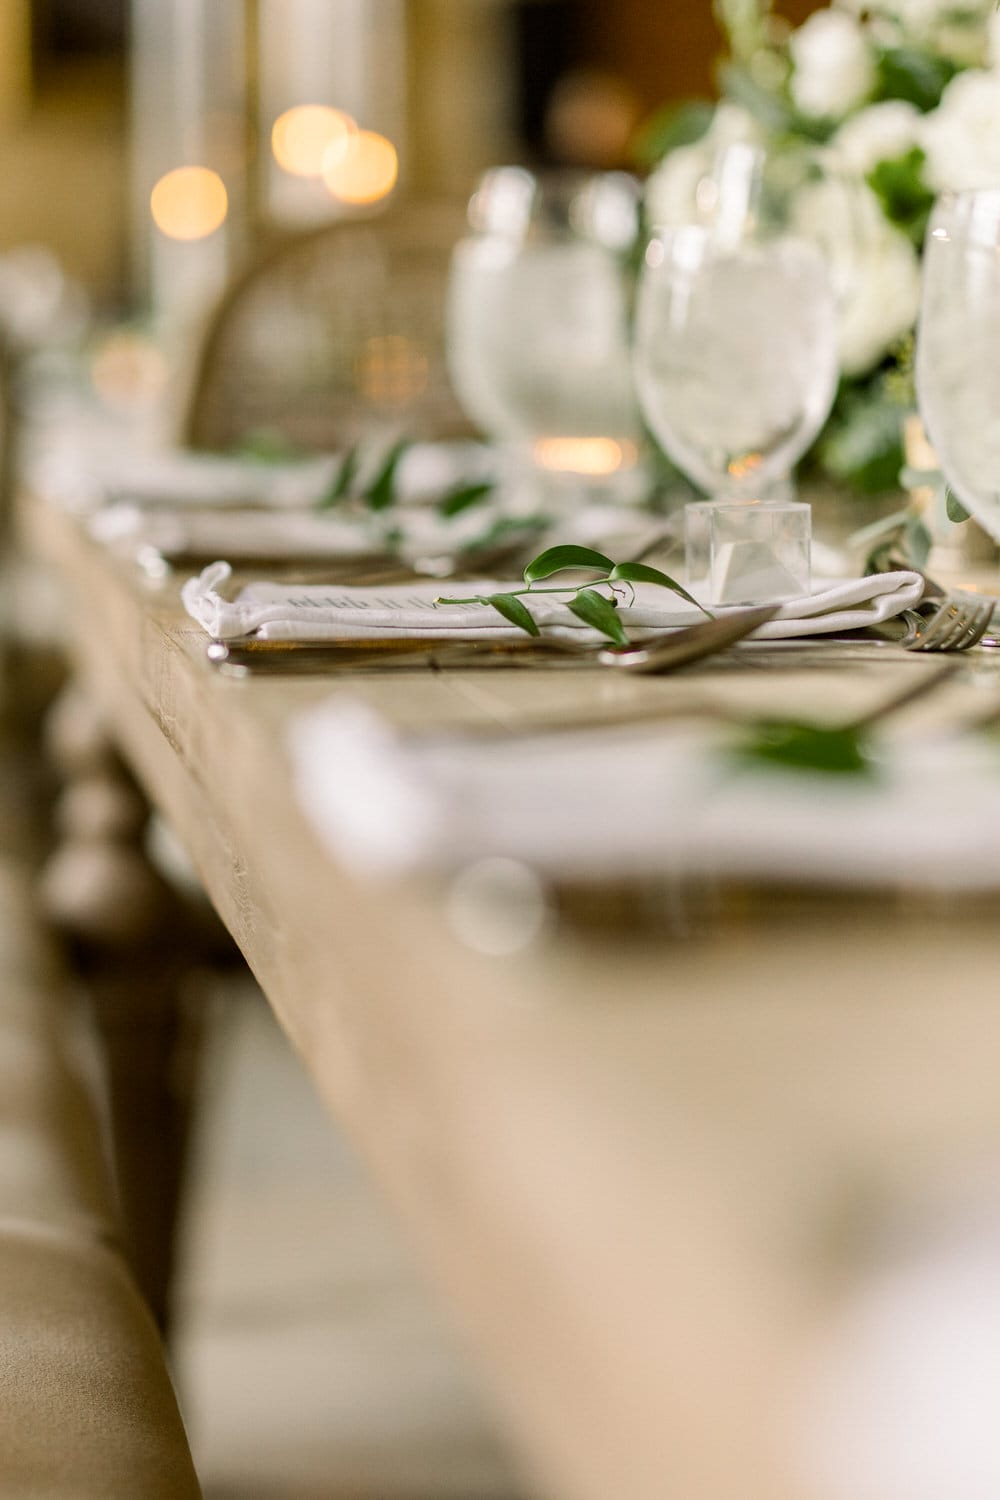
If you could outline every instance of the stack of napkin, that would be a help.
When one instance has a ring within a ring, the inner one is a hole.
[[[101,462],[76,474],[77,504],[90,511],[89,529],[98,540],[128,554],[152,547],[166,557],[181,555],[288,558],[333,556],[354,557],[396,549],[412,554],[456,552],[483,534],[500,505],[495,495],[453,518],[440,516],[433,502],[458,484],[498,480],[496,455],[480,444],[416,444],[401,456],[395,477],[396,503],[385,510],[325,508],[320,504],[334,485],[343,459],[326,454],[278,464],[173,450],[119,457],[115,463]],[[512,497],[504,490],[504,505]]]

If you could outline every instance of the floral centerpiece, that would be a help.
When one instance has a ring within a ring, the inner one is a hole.
[[[859,211],[864,217],[864,251],[840,327],[841,384],[833,412],[808,461],[814,472],[861,496],[898,490],[905,465],[904,429],[914,405],[912,378],[913,331],[919,303],[921,246],[930,210],[937,192],[1000,182],[1000,19],[995,0],[835,0],[795,28],[772,11],[769,0],[714,0],[727,49],[717,71],[721,102],[693,101],[668,109],[649,122],[640,138],[640,152],[648,168],[647,209],[650,221],[670,223],[683,214],[721,146],[745,139],[773,148],[805,142],[824,145],[857,183]],[[926,551],[926,540],[910,527],[911,551]],[[839,233],[833,222],[822,229],[827,236]]]

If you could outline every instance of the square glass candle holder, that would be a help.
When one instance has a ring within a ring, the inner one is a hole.
[[[708,605],[751,605],[776,603],[798,597],[810,591],[811,511],[807,503],[785,500],[739,500],[719,499],[687,504],[685,514],[685,532],[688,587],[697,599]]]

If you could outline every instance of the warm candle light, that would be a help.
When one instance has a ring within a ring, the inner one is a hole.
[[[152,190],[150,204],[153,219],[158,228],[171,239],[189,241],[203,239],[215,232],[225,221],[228,210],[228,198],[225,186],[218,174],[206,168],[191,166],[174,169],[161,177]]]
[[[303,105],[286,110],[274,123],[271,137],[273,154],[279,166],[292,175],[302,177],[319,177],[346,153],[351,137],[356,130],[355,122],[341,110],[319,105]]]
[[[634,464],[637,456],[634,445],[600,437],[540,439],[534,446],[535,461],[546,470],[592,476],[610,475]]]
[[[372,131],[360,130],[348,139],[346,150],[334,150],[324,163],[323,179],[331,195],[342,202],[361,205],[375,202],[388,195],[396,183],[398,172],[398,159],[396,149],[388,139]]]

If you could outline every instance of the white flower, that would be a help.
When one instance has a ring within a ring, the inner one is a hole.
[[[926,175],[931,186],[938,190],[950,188],[958,190],[1000,184],[1000,71],[969,70],[955,77],[945,90],[938,108],[923,118],[919,141],[927,155]]]
[[[649,178],[645,188],[645,202],[648,219],[652,225],[676,225],[691,222],[697,218],[697,190],[710,165],[700,142],[671,150]]]
[[[864,374],[884,357],[891,345],[914,327],[919,307],[921,287],[919,261],[916,251],[909,239],[884,221],[885,230],[859,264],[856,281],[844,298],[839,326],[839,348],[842,372],[849,376]]]
[[[831,142],[834,152],[846,167],[864,177],[881,162],[894,160],[905,155],[918,143],[922,115],[914,105],[903,101],[894,100],[876,104],[862,110],[842,125]]]
[[[749,112],[740,106],[723,100],[716,106],[711,126],[704,139],[714,151],[736,143],[755,143],[761,140],[760,128]]]
[[[984,26],[995,5],[995,0],[839,0],[839,8],[857,16],[864,15],[877,34],[888,41],[904,39],[929,44],[934,51],[945,55],[963,57],[981,55]]]
[[[859,23],[845,11],[819,10],[793,33],[789,43],[793,66],[790,86],[794,103],[804,114],[814,117],[841,119],[864,102],[874,90],[876,75],[872,49]]]
[[[805,188],[796,201],[794,219],[796,229],[819,244],[828,258],[839,303],[838,338],[841,369],[848,376],[864,374],[885,356],[892,343],[912,329],[918,310],[920,294],[919,259],[911,242],[888,223],[874,194],[865,186],[825,182]]]
[[[718,153],[733,144],[759,139],[759,130],[751,116],[739,106],[721,102],[715,110],[710,128],[702,138],[690,145],[676,148],[668,154],[647,181],[645,192],[647,213],[651,223],[658,225],[674,225],[698,221],[703,215],[703,207],[698,204],[698,186],[710,175]]]

